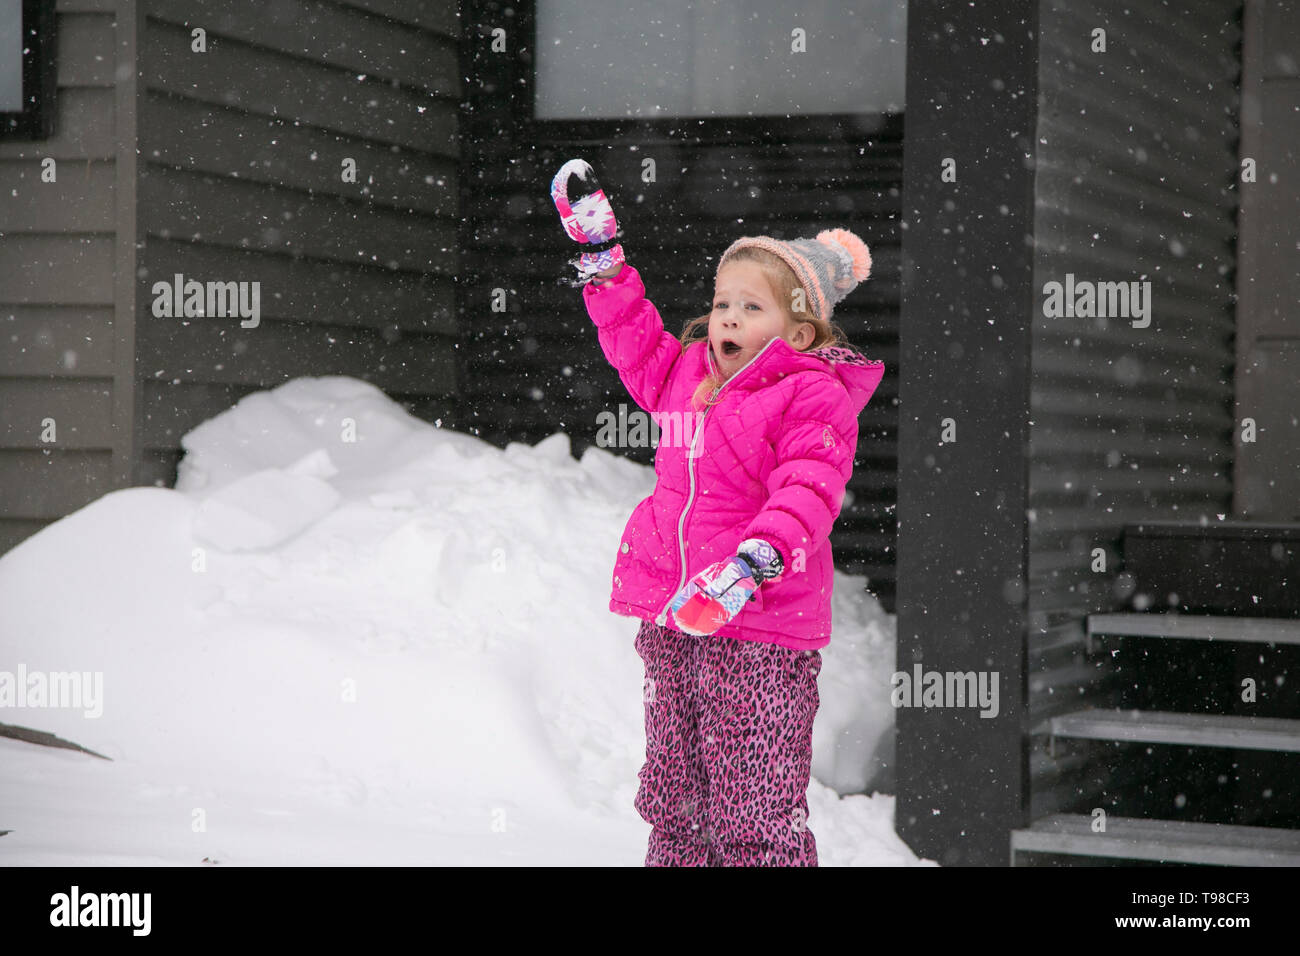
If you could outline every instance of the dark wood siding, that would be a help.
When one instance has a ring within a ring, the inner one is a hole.
[[[99,0],[60,0],[56,8],[57,93],[54,137],[45,140],[0,143],[0,417],[0,554],[46,525],[96,499],[113,487],[114,451],[120,444],[114,430],[114,291],[116,240],[117,135],[114,78],[115,3]],[[42,161],[48,157],[56,160],[57,182],[41,182]],[[54,419],[55,442],[41,441],[45,419]]]
[[[465,76],[473,77],[466,94],[462,294],[464,398],[453,425],[503,447],[508,441],[536,442],[560,430],[569,434],[575,456],[597,442],[598,413],[635,405],[604,357],[578,291],[567,285],[576,248],[565,236],[549,197],[550,180],[565,160],[580,156],[593,164],[612,198],[629,260],[639,269],[669,331],[680,332],[687,320],[708,312],[717,257],[739,235],[808,236],[823,228],[846,227],[860,235],[873,251],[873,275],[836,309],[835,318],[858,348],[887,364],[886,377],[860,419],[860,443],[850,495],[832,537],[838,568],[869,577],[869,588],[892,613],[894,597],[895,498],[902,151],[902,116],[814,116],[638,122],[532,122],[530,51],[531,4],[512,4],[509,16],[496,3],[466,3]],[[510,24],[508,55],[490,53],[492,28]],[[644,465],[653,462],[652,447],[619,451]],[[507,290],[506,312],[492,311],[493,289]],[[642,182],[642,161],[655,160],[656,181]]]
[[[142,239],[138,350],[142,395],[141,482],[174,482],[181,434],[250,393],[299,376],[348,375],[367,380],[420,414],[435,412],[456,391],[454,291],[458,181],[458,22],[455,5],[389,1],[320,4],[295,0],[258,8],[232,0],[145,0],[141,63],[139,208]],[[201,282],[260,282],[261,324],[245,330],[237,317],[155,318],[151,286],[178,273]],[[191,53],[191,30],[206,31],[207,53]],[[341,179],[345,157],[356,161],[356,183]]]
[[[1047,318],[1039,307],[1034,316],[1030,489],[1030,699],[1032,721],[1084,706],[1113,706],[1118,699],[1113,671],[1084,658],[1084,616],[1122,605],[1120,537],[1123,524],[1153,519],[1214,520],[1231,507],[1233,286],[1237,155],[1240,4],[1189,0],[1125,11],[1110,3],[1045,0],[1040,8],[1041,42],[1037,164],[1035,289],[1053,280],[1152,281],[1151,326],[1135,329],[1126,318]],[[1052,760],[1039,738],[1031,753],[1033,817],[1071,808],[1085,812],[1129,787],[1143,768],[1119,765],[1089,744],[1063,743]],[[1091,53],[1092,30],[1106,28],[1107,53]],[[1093,548],[1105,549],[1106,573],[1091,571]]]

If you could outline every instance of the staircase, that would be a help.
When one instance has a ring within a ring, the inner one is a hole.
[[[1085,651],[1090,661],[1124,652],[1136,663],[1145,659],[1144,647],[1175,658],[1173,676],[1163,675],[1159,696],[1174,700],[1181,691],[1188,710],[1082,708],[1051,716],[1033,729],[1047,738],[1049,757],[1057,757],[1058,742],[1068,739],[1234,751],[1231,766],[1265,774],[1273,818],[1300,821],[1300,801],[1295,796],[1293,754],[1300,754],[1300,711],[1279,693],[1257,708],[1288,711],[1265,716],[1200,711],[1256,708],[1231,699],[1236,690],[1215,678],[1213,699],[1198,698],[1204,687],[1191,676],[1179,686],[1181,658],[1214,642],[1227,652],[1237,648],[1249,649],[1246,671],[1252,673],[1256,661],[1280,648],[1300,648],[1300,621],[1293,597],[1300,582],[1295,525],[1270,535],[1267,527],[1232,523],[1223,537],[1215,538],[1213,529],[1182,527],[1183,541],[1165,525],[1131,551],[1142,559],[1125,563],[1139,583],[1136,605],[1160,606],[1149,596],[1175,592],[1174,583],[1182,585],[1177,612],[1131,611],[1087,615]],[[1235,866],[1300,866],[1300,830],[1284,826],[1246,826],[1232,820],[1211,823],[1106,814],[1103,822],[1087,814],[1051,813],[1010,834],[1010,865],[1035,862],[1034,854],[1127,861]],[[1192,793],[1213,789],[1214,774],[1189,774],[1185,787]],[[1208,550],[1232,566],[1225,574],[1214,573],[1224,564],[1204,562]],[[1261,702],[1277,688],[1261,680],[1257,692]],[[1129,540],[1146,529],[1126,528],[1125,556],[1130,556]],[[1278,566],[1279,540],[1285,541],[1284,562]],[[1197,568],[1188,566],[1188,551],[1195,556]],[[1232,810],[1245,812],[1234,799]]]

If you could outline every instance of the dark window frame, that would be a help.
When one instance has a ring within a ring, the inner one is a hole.
[[[697,144],[750,142],[798,143],[824,141],[827,129],[843,128],[846,140],[864,140],[880,133],[901,128],[903,113],[887,111],[836,113],[694,116],[641,118],[537,119],[533,116],[537,85],[537,0],[522,0],[513,4],[513,15],[487,27],[483,42],[490,42],[490,28],[499,25],[513,31],[513,41],[508,34],[510,86],[516,93],[510,98],[517,141],[541,144],[571,144],[585,139],[600,140],[637,131],[672,140],[685,140]],[[474,13],[483,13],[490,4],[474,4]]]
[[[22,45],[25,50],[22,67],[23,107],[20,111],[0,111],[0,140],[29,140],[48,139],[54,135],[57,80],[55,0],[23,0],[21,16]]]

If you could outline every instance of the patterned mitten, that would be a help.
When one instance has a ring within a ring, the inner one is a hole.
[[[610,202],[596,180],[591,166],[582,159],[571,159],[564,164],[554,177],[551,187],[551,195],[569,238],[590,247],[571,263],[577,268],[579,284],[590,280],[597,272],[606,271],[625,261],[621,245],[614,242],[618,227]]]
[[[734,618],[762,583],[781,574],[784,566],[780,553],[769,543],[761,539],[748,539],[740,544],[736,556],[715,563],[695,576],[679,591],[670,604],[677,628],[685,633],[701,636],[710,636]]]

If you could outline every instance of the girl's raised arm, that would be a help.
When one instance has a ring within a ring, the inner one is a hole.
[[[574,263],[583,285],[584,302],[597,329],[602,349],[638,406],[649,412],[657,412],[664,389],[683,352],[681,342],[665,331],[658,310],[647,300],[639,274],[625,263],[622,247],[614,241],[619,228],[609,200],[599,185],[589,164],[577,158],[564,163],[551,182],[551,195],[567,234],[585,250]]]
[[[583,298],[589,314],[597,328],[601,348],[637,405],[649,413],[659,411],[665,388],[685,353],[681,341],[665,330],[658,310],[647,298],[638,272],[625,262],[616,276],[601,283],[594,280],[583,288]]]

